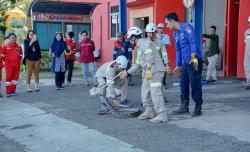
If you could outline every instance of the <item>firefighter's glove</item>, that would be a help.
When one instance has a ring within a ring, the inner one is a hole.
[[[167,74],[169,75],[173,74],[173,72],[171,68],[169,67],[171,66],[167,66],[166,71]]]
[[[123,70],[120,74],[120,79],[123,80],[126,78],[127,78],[128,74],[128,72],[124,70],[124,72]]]
[[[191,64],[192,62],[195,70],[196,71],[198,71],[198,58],[195,56],[194,55],[191,59]]]
[[[147,69],[146,72],[146,79],[148,80],[152,80],[152,73],[151,69]]]
[[[67,55],[71,55],[71,51],[67,49],[64,49],[65,54]]]
[[[120,104],[119,100],[115,99],[113,99],[113,103],[115,106],[119,106]]]

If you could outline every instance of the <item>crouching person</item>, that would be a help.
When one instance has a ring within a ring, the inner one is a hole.
[[[119,77],[113,81],[112,80],[112,79],[127,67],[128,61],[126,57],[124,56],[119,56],[116,60],[108,62],[102,65],[97,71],[95,76],[97,80],[99,90],[101,90],[99,93],[100,94],[101,106],[99,112],[98,110],[98,114],[103,115],[109,112],[109,110],[106,104],[105,100],[108,98],[114,100],[112,101],[117,101],[117,97],[121,95],[121,99],[120,104],[123,104],[128,102],[126,98],[127,98],[127,94],[128,80],[126,79],[120,79]],[[121,88],[120,92],[118,92],[116,88],[114,88],[115,83],[116,84],[119,84]],[[102,88],[107,84],[109,85],[104,89],[102,90]]]

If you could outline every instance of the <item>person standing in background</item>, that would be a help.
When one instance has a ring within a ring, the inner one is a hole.
[[[163,23],[159,23],[157,26],[157,31],[158,33],[156,34],[156,38],[161,41],[162,44],[160,44],[165,46],[164,54],[163,52],[165,62],[163,63],[167,64],[164,66],[168,67],[169,71],[169,75],[170,74],[172,73],[172,69],[171,71],[168,55],[168,52],[167,51],[169,47],[171,44],[169,35],[165,34],[164,33],[164,25]],[[166,75],[167,73],[164,74],[163,82],[163,86],[166,90],[167,87],[166,82]]]
[[[35,78],[35,91],[39,91],[39,77],[41,60],[42,56],[41,55],[41,51],[39,43],[34,32],[35,31],[29,30],[25,40],[24,41],[24,55],[23,64],[26,65],[26,88],[27,92],[32,92],[32,89],[30,88],[30,84],[33,71],[34,72]]]
[[[1,44],[0,51],[0,97],[3,97],[2,92],[2,73],[3,63],[2,50],[2,46],[5,44]]]
[[[250,15],[248,19],[248,24],[249,28],[245,31],[245,44],[246,44],[245,48],[244,63],[244,67],[246,79],[245,89],[246,87],[246,89],[250,89]]]
[[[203,37],[207,39],[210,39],[210,43],[208,55],[207,60],[208,60],[207,75],[206,80],[203,80],[202,83],[203,84],[205,85],[209,83],[215,82],[217,81],[216,70],[216,66],[218,59],[220,51],[219,48],[219,37],[216,33],[216,28],[215,26],[211,26],[209,32],[210,30],[210,34],[203,34]]]
[[[91,78],[94,85],[97,85],[95,78],[96,69],[94,61],[95,61],[93,52],[95,51],[95,42],[88,38],[88,33],[87,31],[83,31],[81,34],[82,40],[80,42],[79,46],[80,58],[80,62],[82,66],[82,71],[84,84],[87,86],[89,85],[88,78],[88,72],[89,70],[91,74]]]
[[[52,57],[52,65],[51,69],[55,74],[55,78],[56,90],[64,89],[63,88],[63,83],[65,78],[66,64],[66,60],[64,52],[66,51],[68,54],[69,50],[67,46],[67,43],[63,40],[63,36],[62,33],[56,33],[56,35],[50,48],[50,51],[49,51]]]
[[[20,45],[18,44],[17,43],[17,38],[16,34],[12,33],[11,32],[8,36],[9,42],[6,44],[2,45],[2,54],[3,60],[5,64],[6,78],[5,87],[6,85],[6,95],[7,97],[16,96],[16,87],[18,82],[20,70],[20,64],[22,57],[22,49]]]
[[[126,57],[128,61],[128,67],[126,68],[127,70],[131,67],[132,61],[132,48],[131,43],[127,40],[125,38],[125,34],[121,32],[120,32],[118,33],[117,34],[117,39],[118,40],[114,41],[114,45],[113,60],[116,60],[118,57],[122,55]],[[132,77],[130,74],[128,77],[129,81],[128,84],[129,86],[133,86],[134,84],[132,82]]]
[[[65,52],[66,60],[66,68],[68,71],[67,81],[67,85],[71,86],[71,82],[73,74],[74,64],[74,55],[76,51],[76,44],[73,39],[75,34],[73,33],[75,32],[71,31],[69,32],[68,33],[68,37],[66,38],[66,42],[70,51],[68,52],[70,53]]]

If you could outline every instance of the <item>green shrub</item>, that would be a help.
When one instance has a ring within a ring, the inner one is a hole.
[[[42,54],[42,58],[41,71],[50,71],[51,63],[51,58],[48,51],[42,51],[41,54]]]

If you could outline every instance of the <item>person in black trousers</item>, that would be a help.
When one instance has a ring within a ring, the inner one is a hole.
[[[52,57],[52,64],[51,69],[55,74],[55,78],[56,90],[64,89],[63,88],[63,83],[65,78],[66,64],[65,52],[69,53],[69,50],[67,46],[67,43],[63,40],[63,36],[62,33],[56,33],[56,35],[54,39],[50,49],[50,53]]]
[[[74,37],[74,33],[75,32],[72,31],[68,32],[68,37],[66,38],[66,42],[68,46],[69,50],[70,49],[69,53],[65,52],[66,60],[66,69],[68,70],[67,85],[70,86],[71,86],[71,80],[73,75],[74,63],[74,55],[76,51],[76,44],[73,39]]]

